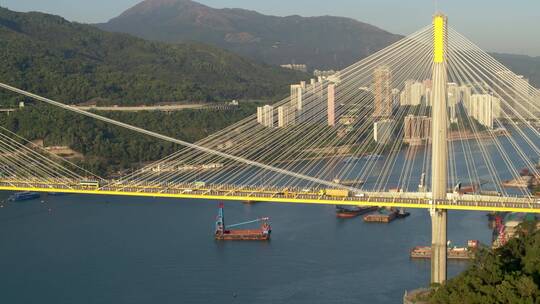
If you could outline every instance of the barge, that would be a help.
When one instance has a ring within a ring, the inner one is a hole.
[[[396,219],[399,219],[404,218],[409,216],[411,214],[408,212],[406,212],[402,209],[396,210],[398,209],[391,209],[390,211],[386,211],[384,208],[377,213],[367,215],[363,217],[364,222],[381,223],[389,223]]]
[[[364,214],[373,211],[375,211],[379,208],[375,206],[352,206],[340,205],[336,205],[336,217],[341,218],[353,218],[362,214]]]
[[[268,217],[261,218],[254,220],[237,224],[226,226],[224,218],[223,204],[221,202],[218,207],[218,214],[216,222],[215,233],[215,240],[222,240],[261,241],[270,240],[271,228]],[[231,229],[231,228],[252,223],[256,223],[258,222],[262,223],[259,229]]]
[[[389,223],[393,221],[396,217],[396,214],[392,212],[393,213],[380,213],[370,214],[363,217],[364,222],[381,223]]]
[[[8,197],[8,201],[14,202],[17,201],[22,201],[36,199],[40,197],[40,194],[36,192],[31,192],[25,191],[27,192],[19,192],[15,193]]]
[[[455,246],[447,249],[447,259],[464,260],[473,259],[479,244],[479,241],[475,240],[469,240],[467,246],[468,247],[457,247]],[[410,254],[410,258],[417,259],[431,259],[431,247],[427,246],[418,246],[411,249]]]

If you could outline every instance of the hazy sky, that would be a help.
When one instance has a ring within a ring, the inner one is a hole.
[[[524,54],[540,56],[540,0],[438,0],[438,7],[448,15],[450,25],[484,49],[490,51]],[[327,15],[347,16],[372,24],[394,33],[408,34],[430,23],[430,19],[436,7],[435,0],[280,0],[200,0],[199,2],[216,8],[235,7],[255,10],[262,13],[282,16],[296,14],[304,16]],[[142,0],[0,0],[0,5],[16,11],[40,11],[60,15],[69,20],[92,23],[106,21]]]

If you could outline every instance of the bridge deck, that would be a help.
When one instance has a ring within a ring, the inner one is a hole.
[[[45,183],[7,180],[0,180],[0,190],[11,191],[25,191],[66,193],[121,196],[158,197],[190,199],[245,201],[249,200],[253,201],[296,204],[347,205],[416,208],[428,209],[433,208],[456,210],[494,211],[519,212],[540,213],[540,201],[535,199],[515,197],[503,197],[479,195],[468,195],[448,194],[447,200],[432,201],[429,193],[390,193],[362,192],[361,196],[351,196],[343,197],[326,195],[313,191],[308,191],[253,187],[242,187],[227,185],[209,185],[202,187],[197,187],[185,185],[162,185],[156,184],[134,185],[125,185],[111,183],[100,188],[82,185],[75,181],[67,183],[63,182],[49,182]]]

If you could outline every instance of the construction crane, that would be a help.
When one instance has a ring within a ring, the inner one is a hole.
[[[224,211],[224,207],[223,203],[218,203],[218,215],[216,220],[215,229],[215,240],[267,240],[270,238],[271,228],[268,217],[264,217],[253,220],[230,225],[226,226],[225,224]],[[262,223],[260,229],[246,229],[242,230],[238,229],[231,229],[231,228],[254,223],[258,223],[258,221]]]
[[[240,226],[263,221],[269,221],[269,217],[262,217],[264,218],[259,218],[254,220],[243,222],[231,225],[226,226],[226,230],[227,229]]]

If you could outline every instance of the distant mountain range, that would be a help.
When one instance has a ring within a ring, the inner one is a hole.
[[[522,55],[492,53],[491,55],[500,62],[515,73],[523,75],[529,79],[530,84],[537,88],[540,88],[540,56],[534,57]]]
[[[145,39],[176,43],[190,41],[202,42],[230,50],[258,61],[277,65],[290,63],[307,64],[309,69],[330,69],[343,68],[360,59],[369,55],[398,40],[401,36],[392,34],[374,26],[348,18],[328,16],[314,17],[306,17],[296,16],[280,17],[264,15],[254,11],[239,9],[216,9],[188,0],[147,0],[138,4],[106,23],[96,25],[100,28],[108,31],[128,33]]]
[[[227,51],[198,43],[188,43],[172,45],[159,42],[151,42],[124,34],[104,32],[93,26],[71,23],[60,17],[41,13],[18,13],[0,7],[0,77],[1,81],[68,103],[78,103],[96,99],[105,104],[150,104],[163,101],[210,101],[246,98],[268,98],[288,93],[288,84],[307,78],[306,74],[254,62]],[[0,90],[0,99],[16,101],[16,97]]]
[[[188,0],[145,0],[108,22],[95,25],[107,31],[128,33],[145,39],[175,43],[189,41],[196,41],[209,44],[230,50],[258,61],[277,65],[290,63],[307,64],[309,69],[341,69],[389,45],[403,37],[388,32],[371,25],[347,18],[329,16],[313,17],[289,16],[285,17],[267,16],[254,11],[239,9],[216,9]],[[540,87],[540,57],[533,57],[503,54],[494,54],[495,57],[517,73],[525,75],[533,85]]]

